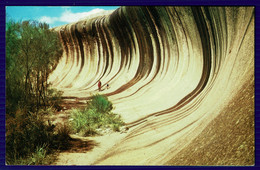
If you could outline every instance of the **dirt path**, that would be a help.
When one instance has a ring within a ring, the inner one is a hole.
[[[60,153],[57,158],[57,161],[53,164],[58,165],[90,165],[96,161],[99,158],[104,155],[104,154],[108,149],[112,147],[126,135],[126,133],[114,132],[102,136],[88,137],[82,137],[75,135],[71,135],[72,139],[72,147],[69,149]]]

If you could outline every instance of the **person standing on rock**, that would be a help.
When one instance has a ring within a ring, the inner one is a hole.
[[[98,86],[99,91],[101,91],[101,86],[102,84],[100,80],[99,79]]]

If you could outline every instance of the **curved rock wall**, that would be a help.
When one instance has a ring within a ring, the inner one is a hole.
[[[116,107],[115,112],[121,115],[130,128],[129,134],[109,151],[105,156],[96,163],[105,164],[163,164],[182,149],[206,127],[220,112],[224,107],[248,80],[254,78],[254,7],[165,7],[122,7],[110,14],[55,28],[59,33],[64,49],[63,56],[49,80],[57,88],[64,91],[64,96],[68,98],[77,97],[78,100],[86,100],[92,93],[97,93],[97,82],[101,80],[104,89],[101,93],[106,94]],[[108,90],[104,88],[107,83],[111,86]]]

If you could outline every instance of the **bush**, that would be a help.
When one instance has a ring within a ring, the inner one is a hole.
[[[97,129],[102,129],[109,128],[115,131],[119,131],[120,127],[124,125],[124,122],[122,121],[120,116],[113,113],[111,111],[113,107],[112,103],[108,100],[106,96],[100,95],[96,95],[91,98],[91,99],[86,107],[82,109],[73,109],[71,113],[71,120],[70,124],[74,133],[79,133],[84,136],[98,134]]]
[[[54,115],[55,112],[57,112],[57,108],[56,110],[53,106],[52,106],[45,108],[41,108],[38,112],[38,114],[43,116],[46,115]]]
[[[49,143],[47,141],[49,136],[52,129],[49,127],[44,125],[43,122],[38,119],[37,115],[28,114],[28,115],[23,112],[24,111],[19,111],[14,119],[11,118],[7,119],[6,132],[6,144],[7,158],[14,159],[24,156],[25,156],[35,151],[37,146],[41,146],[45,143]]]
[[[48,157],[47,152],[48,149],[47,146],[43,146],[41,147],[37,147],[35,152],[28,156],[28,157],[16,159],[12,164],[15,165],[48,165],[51,159]]]
[[[44,123],[42,116],[38,114],[34,113],[28,113],[22,110],[19,110],[14,117],[7,117],[6,124],[6,160],[7,164],[39,164],[43,163],[39,160],[47,154],[51,153],[52,150],[57,149],[63,148],[67,146],[69,138],[69,130],[65,127],[61,127],[56,133],[54,125]]]
[[[49,107],[52,107],[59,111],[60,110],[63,108],[61,107],[62,101],[62,96],[63,92],[61,91],[55,90],[57,89],[51,88],[53,89],[48,89],[47,98],[48,103]]]
[[[94,109],[96,109],[97,112],[105,114],[105,113],[109,113],[113,108],[113,106],[111,102],[110,102],[106,96],[97,94],[98,95],[95,95],[91,97],[91,101],[87,104],[90,105],[87,107]]]
[[[71,123],[72,129],[73,129],[75,133],[82,133],[83,136],[92,135],[96,134],[97,133],[94,127],[95,122],[99,122],[99,118],[100,119],[98,114],[96,114],[96,110],[90,109],[84,108],[86,109],[73,109],[71,115],[72,120],[74,120]]]
[[[57,131],[57,135],[54,136],[54,141],[52,141],[53,145],[53,149],[58,149],[63,150],[67,149],[70,145],[69,140],[70,142],[71,138],[69,134],[71,133],[71,131],[70,127],[64,124],[65,125],[60,126]]]

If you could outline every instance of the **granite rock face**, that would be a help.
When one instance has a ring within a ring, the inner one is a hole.
[[[101,79],[103,89],[100,93],[107,95],[114,104],[116,108],[114,112],[120,114],[129,127],[129,134],[109,151],[103,158],[95,163],[100,164],[163,164],[185,147],[216,117],[236,94],[241,92],[241,87],[254,77],[254,7],[248,7],[145,7],[121,7],[113,12],[56,28],[55,29],[59,34],[64,50],[62,58],[49,79],[53,86],[64,91],[64,96],[70,98],[77,97],[78,100],[86,100],[92,93],[97,93],[97,83]],[[108,83],[110,88],[105,88]]]

